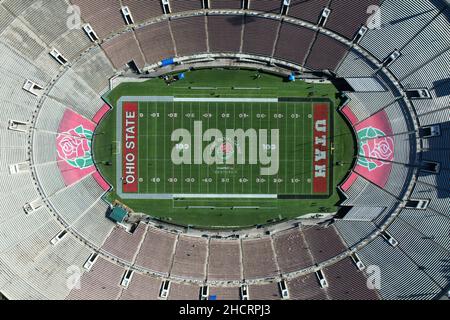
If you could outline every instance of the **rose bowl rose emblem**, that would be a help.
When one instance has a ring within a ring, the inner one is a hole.
[[[234,146],[227,142],[223,142],[217,149],[217,157],[224,160],[228,159],[232,157],[234,153]]]
[[[81,169],[85,169],[90,167],[94,165],[92,157],[91,147],[92,143],[93,132],[84,128],[82,125],[63,133],[58,134],[57,139],[57,151],[60,159],[64,160],[70,165],[75,168]]]
[[[382,166],[387,162],[392,161],[394,157],[394,141],[392,137],[387,137],[383,131],[372,127],[368,127],[358,131],[359,147],[359,155],[358,164],[366,168],[370,171],[372,171]]]

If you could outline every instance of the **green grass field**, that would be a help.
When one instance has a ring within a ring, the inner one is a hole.
[[[103,97],[114,107],[120,98],[126,96],[169,96],[195,98],[269,98],[292,97],[303,98],[304,102],[257,103],[218,102],[179,102],[175,103],[145,102],[139,103],[139,178],[139,193],[244,194],[275,194],[302,195],[302,199],[226,199],[219,197],[208,199],[179,199],[169,200],[135,199],[123,199],[114,191],[107,195],[109,201],[119,200],[138,212],[143,212],[161,220],[187,225],[213,228],[245,227],[288,219],[310,213],[335,212],[340,199],[335,187],[346,177],[354,157],[354,143],[351,131],[336,109],[341,103],[334,86],[330,84],[311,84],[300,81],[288,83],[279,77],[263,73],[259,78],[254,77],[256,71],[238,70],[198,70],[186,73],[186,79],[168,86],[160,78],[138,83],[123,83]],[[202,120],[205,128],[217,128],[221,130],[235,128],[280,129],[280,167],[277,176],[260,177],[258,165],[173,165],[170,154],[177,143],[170,141],[170,134],[177,128],[193,129],[193,122]],[[315,197],[311,185],[313,149],[312,121],[309,116],[312,112],[312,98],[329,99],[334,127],[329,138],[334,141],[333,161],[330,165],[332,177],[328,196]],[[113,142],[120,140],[116,135],[116,107],[97,127],[94,143],[94,158],[104,177],[115,186],[116,182],[116,161],[117,145]],[[211,89],[195,90],[191,87],[210,87]],[[254,88],[237,91],[236,87]],[[343,162],[343,166],[335,166],[336,161]]]

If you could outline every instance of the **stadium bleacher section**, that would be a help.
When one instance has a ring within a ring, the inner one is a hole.
[[[278,264],[282,273],[286,273],[307,268],[313,264],[312,256],[303,234],[299,229],[286,230],[288,231],[278,233],[273,236],[274,247],[277,254]]]
[[[195,10],[199,10],[203,8],[202,1],[203,0],[170,0],[170,2],[171,8],[174,13],[186,11]]]
[[[168,275],[171,267],[174,252],[177,240],[177,235],[155,228],[149,227],[146,235],[136,259],[135,264],[139,267],[166,275]]]
[[[239,281],[242,277],[241,254],[240,242],[236,240],[221,240],[211,239],[209,246],[208,269],[208,280],[231,281]]]
[[[334,72],[344,58],[348,50],[347,46],[336,40],[335,39],[320,33],[318,34],[310,51],[307,59],[305,63],[305,67],[315,70],[329,70],[332,72]],[[333,52],[333,55],[330,55],[329,52]]]
[[[191,284],[177,283],[172,283],[171,286],[169,295],[168,299],[171,300],[198,300],[199,298],[200,287]]]
[[[261,238],[263,239],[242,240],[243,269],[244,279],[251,279],[267,277],[273,277],[279,273],[273,249],[271,238]]]
[[[170,24],[172,29],[174,39],[177,52],[178,56],[187,56],[195,54],[203,53],[207,53],[206,30],[205,16],[196,16],[194,17],[190,17],[172,20]]]
[[[138,44],[135,36],[133,32],[128,32],[119,35],[112,40],[102,45],[102,47],[116,69],[119,69],[123,67],[129,62],[133,60],[140,69],[144,67],[145,61]]]
[[[120,300],[157,300],[159,296],[159,293],[161,285],[161,280],[157,278],[135,273],[129,285],[126,289],[121,292]]]
[[[250,285],[249,288],[249,294],[252,300],[277,300],[281,299],[278,285],[275,281],[271,283],[256,285]]]
[[[309,29],[298,26],[288,23],[282,23],[278,38],[274,55],[276,57],[279,59],[289,61],[294,63],[298,65],[304,65],[306,57],[313,42],[315,36],[315,32]]]
[[[101,249],[111,255],[129,263],[133,262],[138,249],[146,231],[146,225],[141,223],[137,227],[132,233],[129,232],[120,227],[116,227],[111,233],[103,245]]]
[[[158,299],[162,282],[168,278],[172,280],[168,299],[199,299],[200,286],[210,282],[210,294],[220,299],[239,299],[239,284],[224,284],[249,280],[262,282],[249,284],[250,299],[281,299],[276,279],[285,276],[291,299],[434,299],[448,284],[450,239],[449,232],[450,191],[448,187],[449,89],[448,69],[450,38],[448,23],[449,9],[435,1],[418,0],[414,2],[386,0],[381,3],[383,29],[369,29],[359,44],[350,49],[338,36],[351,40],[368,19],[366,8],[379,1],[318,1],[291,1],[286,16],[317,25],[323,8],[329,7],[332,13],[323,28],[329,33],[281,20],[282,0],[251,0],[247,15],[224,12],[241,8],[240,1],[210,0],[214,14],[206,14],[200,0],[169,0],[171,13],[186,13],[184,17],[170,18],[162,12],[161,1],[109,0],[33,1],[4,0],[0,4],[0,54],[2,58],[0,86],[0,180],[0,292],[10,299]],[[348,197],[340,205],[352,207],[346,216],[327,227],[309,226],[296,227],[259,237],[236,240],[222,240],[175,233],[141,222],[132,234],[105,218],[110,206],[102,198],[105,191],[91,174],[69,186],[65,184],[57,164],[55,140],[64,111],[68,108],[91,120],[103,106],[101,96],[109,85],[109,79],[120,72],[132,59],[140,69],[170,57],[207,53],[245,53],[284,60],[314,70],[328,70],[340,77],[372,77],[383,83],[389,80],[380,74],[391,72],[406,89],[429,88],[432,99],[411,101],[420,126],[440,124],[441,136],[421,139],[422,149],[416,149],[417,128],[413,128],[410,112],[401,93],[392,91],[389,83],[385,92],[346,92],[350,99],[348,106],[355,116],[355,126],[383,109],[393,128],[396,150],[390,175],[382,188],[353,169],[353,179],[341,191]],[[381,289],[369,290],[366,285],[368,273],[358,270],[349,256],[352,247],[366,266],[379,265],[383,276]],[[80,7],[82,24],[89,23],[100,39],[93,44],[82,29],[69,29],[66,23],[71,14],[68,8],[69,3]],[[422,159],[441,162],[441,171],[433,174],[421,172],[416,178],[414,169],[418,164]],[[66,287],[68,266],[77,266],[81,271],[81,289]],[[42,99],[21,89],[28,78],[43,86],[46,93]],[[7,130],[10,119],[33,123],[29,135]],[[402,55],[384,70],[362,54],[362,50],[382,63],[396,48]],[[129,30],[120,9],[122,4],[128,6],[136,23],[142,25]],[[404,208],[407,199],[430,199],[427,209]],[[25,162],[31,171],[15,175],[10,174],[8,165]],[[322,263],[326,265],[321,270],[329,285],[322,289],[313,268]],[[370,236],[385,229],[399,242],[395,248],[380,235]],[[48,54],[55,47],[69,62],[62,66]],[[43,205],[27,215],[23,205],[41,198]],[[97,252],[99,257],[90,271],[82,268],[92,252]],[[121,286],[123,276],[130,267],[135,271],[128,287]],[[64,230],[68,233],[54,245],[50,242]],[[338,261],[330,261],[341,253],[348,255]],[[261,12],[271,13],[269,18],[261,16]],[[148,21],[159,17],[160,21]]]
[[[207,15],[207,22],[208,30],[209,48],[210,52],[240,52],[241,48],[243,24],[244,16],[215,15]],[[235,21],[235,23],[230,23],[230,21]]]
[[[135,23],[138,24],[153,18],[160,16],[164,14],[161,0],[148,0],[144,1],[136,0],[122,0],[122,5],[128,7]]]
[[[317,24],[320,16],[324,8],[328,7],[330,0],[305,1],[303,0],[291,0],[289,6],[288,11],[288,15],[299,19],[307,21],[314,24]]]
[[[326,290],[320,287],[317,277],[314,273],[310,273],[310,274],[303,276],[298,277],[291,280],[287,281],[287,285],[291,298],[297,300],[329,300]]]
[[[171,275],[177,277],[182,278],[203,280],[206,276],[206,264],[208,252],[208,243],[207,239],[182,236],[179,237],[175,251],[173,263],[171,270]]]
[[[326,23],[326,28],[331,30],[349,39],[353,39],[359,29],[364,25],[366,25],[370,17],[368,13],[373,13],[369,11],[371,6],[375,6],[377,7],[381,4],[381,0],[362,0],[358,1],[346,0],[332,0],[329,6],[331,13]]]
[[[166,21],[151,24],[137,30],[136,31],[136,37],[138,41],[146,62],[150,64],[156,63],[163,59],[171,57],[175,55],[174,45],[169,27],[169,23]]]
[[[242,9],[242,0],[212,0],[211,3],[211,9]]]
[[[89,0],[72,0],[71,3],[79,8],[81,17],[83,21],[90,24],[93,28],[98,36],[102,39],[111,34],[119,30],[125,26],[125,21],[121,13],[121,6],[119,0],[101,0],[93,2]]]
[[[243,43],[242,52],[252,54],[266,56],[272,56],[274,44],[277,36],[279,27],[280,25],[279,21],[274,20],[270,19],[262,18],[255,16],[245,16],[244,27]],[[262,39],[257,36],[263,34],[265,35]]]

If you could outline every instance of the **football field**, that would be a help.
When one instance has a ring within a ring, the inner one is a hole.
[[[330,192],[331,170],[329,165],[332,142],[330,138],[331,129],[331,101],[326,99],[279,98],[185,98],[163,97],[122,97],[118,103],[117,128],[119,135],[117,158],[117,183],[121,197],[125,199],[230,198],[297,198],[325,195]]]
[[[310,214],[335,212],[337,204],[342,200],[336,188],[346,177],[353,163],[356,147],[351,129],[339,114],[339,107],[345,102],[331,83],[313,83],[305,81],[286,82],[282,77],[265,73],[255,76],[255,70],[207,69],[187,71],[185,78],[168,86],[164,79],[154,78],[140,82],[123,82],[102,97],[113,109],[100,123],[93,140],[94,158],[97,167],[113,188],[105,197],[111,203],[119,203],[138,213],[143,213],[160,220],[182,225],[215,228],[243,227],[275,222]]]

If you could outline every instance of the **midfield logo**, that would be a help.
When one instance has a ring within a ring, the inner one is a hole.
[[[271,129],[269,138],[269,130],[265,129],[256,130],[254,129],[249,129],[245,131],[242,129],[226,129],[225,135],[218,129],[209,129],[203,132],[203,128],[202,121],[194,121],[194,135],[187,129],[176,129],[171,136],[171,141],[177,143],[173,148],[171,157],[172,161],[175,165],[189,165],[193,164],[200,165],[204,164],[209,165],[235,165],[233,164],[243,165],[247,164],[254,165],[261,164],[260,175],[265,176],[277,175],[279,168],[279,129]],[[203,149],[204,142],[210,143]]]

